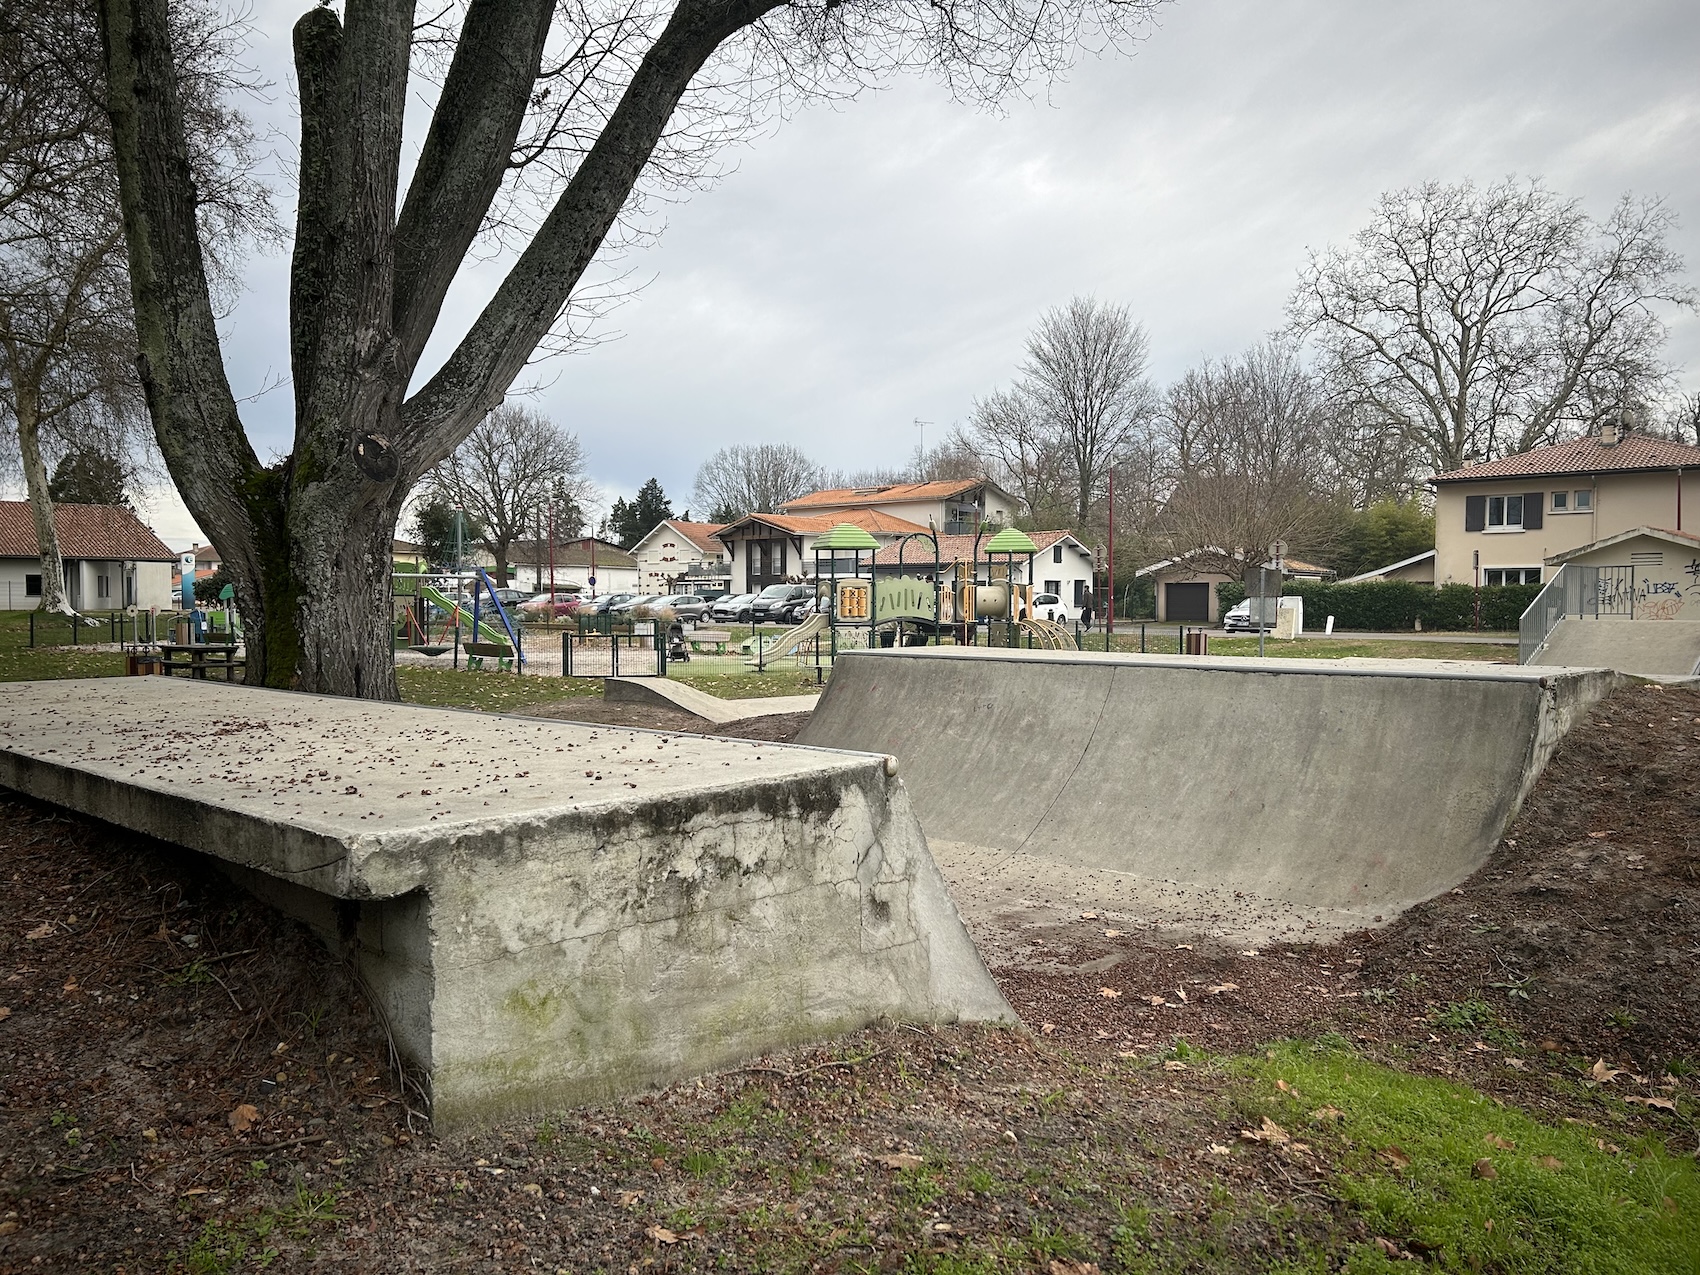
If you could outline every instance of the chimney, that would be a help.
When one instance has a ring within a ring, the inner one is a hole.
[[[1614,447],[1620,440],[1619,425],[1616,419],[1606,418],[1600,422],[1597,432],[1597,439],[1602,447]]]

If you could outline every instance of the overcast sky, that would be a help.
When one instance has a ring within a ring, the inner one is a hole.
[[[1009,380],[1036,315],[1080,292],[1127,306],[1147,327],[1160,383],[1202,358],[1233,354],[1282,322],[1284,304],[1307,249],[1343,240],[1363,224],[1378,192],[1421,182],[1537,175],[1602,216],[1623,191],[1663,196],[1682,217],[1677,246],[1700,269],[1700,13],[1692,0],[1584,4],[1571,0],[1181,0],[1167,8],[1136,56],[1083,60],[1064,83],[995,115],[959,105],[924,79],[900,80],[849,103],[809,108],[732,155],[737,171],[670,211],[660,242],[625,262],[646,286],[605,325],[613,340],[538,370],[547,383],[534,402],[581,436],[593,476],[611,497],[655,475],[682,509],[700,460],[726,443],[792,441],[826,465],[851,469],[902,464],[924,432],[929,446],[969,412],[974,397]],[[255,261],[250,291],[227,327],[232,382],[246,395],[285,369],[285,257]],[[255,60],[278,85],[274,122],[293,137],[287,33],[302,4],[260,0]],[[288,448],[291,406],[286,386],[244,408],[261,453]],[[499,275],[483,266],[459,285],[445,320],[463,327]],[[1700,386],[1700,322],[1685,317],[1674,327],[1672,353]],[[161,532],[176,540],[194,533],[185,515],[160,501],[152,512]]]

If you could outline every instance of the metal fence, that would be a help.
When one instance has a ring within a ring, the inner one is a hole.
[[[602,634],[562,632],[562,675],[570,677],[665,677],[667,673],[667,638],[664,633],[620,632]],[[651,625],[652,630],[662,626]]]
[[[1633,615],[1633,584],[1629,568],[1604,568],[1564,563],[1519,618],[1519,664],[1529,664],[1560,620],[1568,617],[1595,618],[1601,615]],[[1621,588],[1617,577],[1619,572],[1626,573]]]

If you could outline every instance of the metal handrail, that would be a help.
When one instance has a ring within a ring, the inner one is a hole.
[[[1527,665],[1539,653],[1559,621],[1568,617],[1597,618],[1599,611],[1599,568],[1572,563],[1564,563],[1520,616],[1518,664]]]

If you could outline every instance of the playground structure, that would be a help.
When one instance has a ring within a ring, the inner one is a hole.
[[[1572,721],[1617,684],[1617,675],[1601,669],[1539,669],[1410,660],[1210,659],[946,647],[853,653],[840,664],[799,740],[810,745],[893,754],[956,901],[972,916],[1015,914],[1049,900],[1138,920],[1231,935],[1253,944],[1278,936],[1324,937],[1378,922],[1461,881],[1482,865]]]
[[[392,594],[404,604],[397,625],[397,636],[409,649],[432,657],[451,650],[463,629],[471,631],[472,641],[460,643],[468,653],[468,668],[482,668],[486,659],[495,658],[503,672],[526,662],[520,627],[501,604],[489,575],[479,566],[455,577],[471,585],[470,607],[442,592],[423,575],[397,572],[392,578]],[[435,607],[440,614],[435,638],[431,632],[433,621],[426,608]],[[485,616],[486,610],[494,611],[498,624],[491,624]]]

